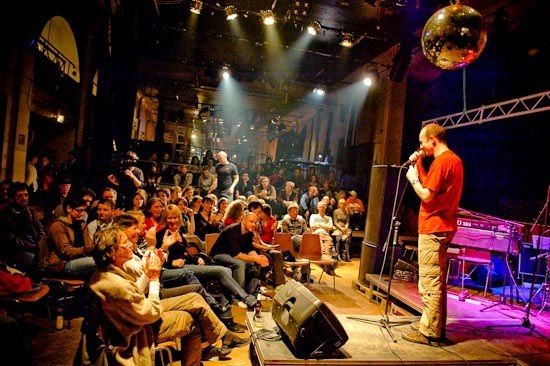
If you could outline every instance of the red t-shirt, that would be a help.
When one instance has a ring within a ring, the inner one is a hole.
[[[265,243],[270,244],[273,242],[274,238],[274,226],[276,222],[277,221],[275,217],[271,216],[264,225],[264,223],[260,221],[260,236],[261,240]]]
[[[422,185],[436,194],[430,202],[421,202],[418,222],[420,234],[426,234],[442,232],[455,232],[457,229],[457,210],[463,187],[463,167],[461,159],[451,151],[445,151],[433,161],[426,176],[419,163],[419,175]]]
[[[224,220],[223,224],[225,228],[226,227],[235,223],[240,222],[235,219],[230,217],[228,217]]]

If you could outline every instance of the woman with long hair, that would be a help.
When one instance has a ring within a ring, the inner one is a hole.
[[[205,235],[209,233],[219,233],[220,231],[221,217],[213,213],[212,209],[214,205],[213,199],[207,195],[203,200],[201,207],[198,213],[195,214],[195,233],[201,240],[205,241]]]
[[[128,208],[129,210],[136,211],[140,211],[144,209],[144,205],[147,200],[147,195],[146,191],[142,189],[138,189],[132,198],[131,204]]]
[[[183,224],[184,230],[184,234],[188,234],[193,235],[195,230],[194,214],[193,210],[189,206],[187,200],[182,197],[177,199],[174,203],[180,210],[182,214]]]
[[[227,209],[223,218],[223,225],[226,227],[232,224],[240,222],[244,213],[246,204],[243,200],[238,199],[229,204]]]
[[[260,224],[259,229],[260,237],[263,242],[268,244],[272,244],[274,239],[274,234],[277,226],[277,222],[276,218],[272,214],[272,210],[270,204],[262,204],[262,210],[259,214]]]
[[[338,202],[338,207],[333,213],[333,222],[335,229],[332,234],[335,238],[335,242],[336,250],[338,258],[348,262],[350,261],[350,246],[352,230],[349,226],[350,224],[349,215],[345,207],[345,200],[341,198]]]
[[[260,199],[264,199],[266,203],[274,202],[277,196],[275,188],[271,185],[268,176],[261,176],[259,179],[259,184],[254,187],[254,195]]]
[[[154,226],[158,225],[161,217],[162,212],[165,207],[164,203],[157,197],[151,197],[148,201],[145,209],[146,219],[145,221],[146,225],[146,230],[147,230]]]

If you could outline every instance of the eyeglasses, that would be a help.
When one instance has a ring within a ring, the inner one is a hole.
[[[128,250],[129,249],[133,249],[133,245],[132,242],[128,241],[126,241],[117,245],[117,249],[124,249]]]
[[[74,209],[72,209],[78,212],[79,213],[84,213],[82,212],[86,211],[87,208],[83,207],[79,207]]]

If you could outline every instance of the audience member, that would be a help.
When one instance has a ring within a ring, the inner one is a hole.
[[[219,163],[215,165],[215,170],[217,179],[216,192],[217,197],[225,197],[231,202],[234,196],[235,188],[239,181],[239,177],[238,170],[235,164],[228,161],[227,157],[227,153],[224,151],[220,151],[217,155]]]
[[[349,219],[349,215],[345,207],[345,199],[340,199],[338,203],[338,207],[333,213],[333,222],[335,229],[332,234],[335,238],[336,247],[336,251],[338,258],[348,262],[350,261],[350,246],[352,230],[349,226],[350,224]]]
[[[269,266],[269,261],[266,256],[256,253],[253,244],[254,232],[256,229],[258,218],[256,214],[247,211],[244,215],[240,223],[233,224],[225,228],[220,234],[213,246],[210,253],[215,262],[227,267],[232,270],[233,277],[242,288],[249,294],[257,294],[259,283],[259,267],[265,267]]]
[[[240,176],[239,181],[235,189],[235,193],[237,196],[242,195],[247,196],[252,194],[254,190],[254,187],[250,178],[248,172],[244,171],[246,172],[241,172]]]
[[[110,323],[112,332],[109,336],[118,362],[122,364],[154,364],[153,346],[154,332],[153,323],[160,321],[156,336],[159,342],[181,337],[181,366],[199,365],[203,354],[201,344],[203,340],[211,346],[205,352],[212,351],[212,344],[222,337],[225,345],[230,346],[241,345],[243,340],[236,337],[218,319],[200,295],[196,294],[189,294],[161,300],[159,296],[160,259],[155,255],[148,256],[144,263],[144,272],[148,281],[148,295],[136,284],[135,279],[124,271],[123,264],[132,258],[132,244],[120,229],[112,228],[101,233],[94,254],[99,269],[90,280],[90,288],[101,306],[101,310]],[[218,349],[217,355],[228,355],[227,350]]]
[[[0,246],[0,258],[8,263],[16,266],[25,271],[31,271],[34,260],[39,250],[39,243],[47,238],[43,227],[39,219],[39,212],[33,207],[29,206],[29,189],[26,184],[17,182],[10,187],[9,196],[12,202],[0,212],[0,241],[3,243]]]
[[[307,191],[302,196],[299,203],[300,209],[300,214],[303,215],[306,220],[313,214],[317,213],[317,206],[319,202],[318,191],[317,187],[309,187]]]
[[[63,202],[63,207],[65,215],[54,220],[50,226],[48,233],[48,252],[42,267],[48,272],[55,272],[77,277],[86,277],[92,274],[96,267],[93,258],[89,256],[92,252],[93,244],[89,237],[84,235],[84,230],[85,222],[82,221],[82,217],[87,208],[86,203],[78,196],[70,196]]]

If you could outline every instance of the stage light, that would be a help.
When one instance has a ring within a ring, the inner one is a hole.
[[[230,73],[228,68],[227,67],[223,67],[222,70],[222,75],[223,79],[228,80],[230,76]]]
[[[262,20],[263,24],[266,25],[273,25],[275,22],[275,18],[273,13],[272,10],[261,10],[260,13]]]
[[[373,83],[373,81],[371,77],[367,76],[368,77],[365,77],[363,81],[364,85],[368,86],[369,88]]]
[[[191,137],[192,139],[196,139],[198,137],[194,134],[192,134]]]
[[[313,93],[319,96],[323,96],[325,95],[325,91],[324,89],[320,87],[316,87],[313,91]]]
[[[340,45],[347,48],[351,48],[353,45],[353,36],[352,34],[347,32],[343,32],[342,35],[342,39],[340,43]]]
[[[238,17],[238,13],[236,12],[236,8],[232,5],[230,5],[225,7],[226,19],[229,20],[233,20],[237,18]]]
[[[61,113],[63,112],[58,112],[56,116],[56,121],[59,123],[64,123],[65,118],[64,114]]]
[[[190,12],[200,15],[203,6],[203,2],[199,0],[192,0],[190,3]]]
[[[316,33],[319,33],[321,29],[321,24],[317,21],[313,21],[308,25],[307,30],[309,34],[314,36],[318,34]]]

